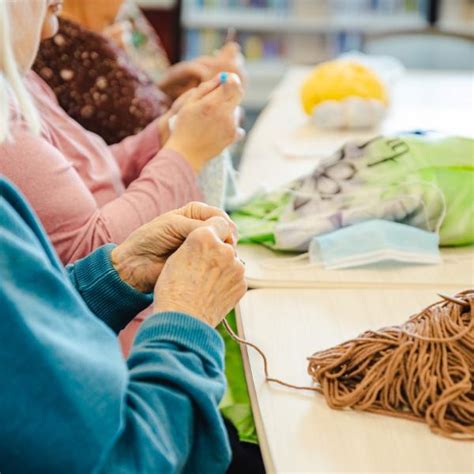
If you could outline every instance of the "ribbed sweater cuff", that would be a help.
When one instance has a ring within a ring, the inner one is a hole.
[[[219,368],[223,369],[224,365],[224,343],[221,337],[216,330],[209,325],[193,317],[183,313],[175,312],[163,312],[154,314],[150,317],[141,325],[134,342],[134,346],[138,346],[143,343],[152,342],[157,339],[161,342],[167,342],[177,344],[185,347],[198,354],[201,358],[206,359],[212,358],[213,361],[218,364]]]
[[[139,292],[122,280],[112,264],[110,254],[116,244],[108,244],[99,248],[88,256],[76,262],[72,269],[76,282],[76,287],[92,312],[116,332],[122,329],[141,311],[150,305],[153,300],[152,295]]]

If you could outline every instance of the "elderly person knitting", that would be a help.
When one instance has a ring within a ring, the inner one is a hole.
[[[106,245],[64,270],[39,222],[21,194],[5,178],[0,178],[0,299],[3,308],[0,320],[0,370],[4,381],[0,409],[0,471],[5,472],[47,472],[51,474],[69,472],[224,472],[229,462],[230,453],[224,426],[217,407],[224,390],[222,342],[214,328],[246,291],[242,265],[235,255],[235,227],[222,211],[195,203],[157,218],[135,232],[119,246]],[[15,114],[23,117],[22,128],[34,138],[40,133],[41,123],[15,65],[7,27],[23,17],[22,31],[34,44],[14,49],[22,68],[31,63],[44,19],[46,28],[53,27],[55,2],[44,0],[6,2],[0,0],[0,44],[3,51],[0,74],[0,141],[9,140],[11,147],[24,148],[20,141],[13,142],[16,124],[7,101],[13,102]],[[154,313],[140,330],[127,363],[123,360],[114,333],[121,329],[136,313],[152,302],[154,294]],[[44,194],[53,191],[43,187]]]
[[[173,131],[169,131],[166,117],[160,117],[140,133],[110,147],[99,137],[88,132],[62,110],[50,88],[30,69],[42,38],[52,37],[57,29],[57,15],[62,1],[49,0],[46,16],[32,15],[31,11],[45,2],[33,0],[17,0],[13,2],[2,0],[3,4],[15,6],[10,20],[3,18],[4,27],[0,44],[0,105],[3,117],[11,115],[10,140],[0,143],[0,172],[12,181],[25,195],[38,215],[62,262],[66,264],[83,257],[101,245],[123,242],[131,232],[159,215],[202,197],[197,181],[197,174],[206,163],[239,137],[233,111],[240,102],[243,92],[238,81],[230,81],[221,86],[217,77],[192,90],[174,106],[172,113],[178,115]],[[35,111],[27,110],[22,114],[17,113],[15,105],[6,93],[13,83],[24,81],[35,102]],[[24,120],[40,112],[36,133],[32,133]],[[131,336],[126,336],[126,347],[131,343]],[[9,42],[13,48],[7,50]]]
[[[212,56],[204,56],[170,65],[159,38],[140,10],[132,0],[65,0],[57,36],[42,42],[33,67],[35,71],[53,90],[62,108],[75,120],[87,129],[99,135],[109,144],[114,144],[142,130],[152,121],[165,113],[172,102],[188,90],[212,78],[221,71],[231,71],[243,76],[243,58],[237,43],[229,42]]]
[[[30,69],[39,46],[40,38],[48,38],[56,33],[58,20],[55,14],[45,20],[39,17],[29,18],[30,3],[39,3],[33,0],[18,0],[11,3],[19,7],[8,24],[10,32],[4,32],[5,39],[12,35],[13,55],[5,57],[4,40],[0,52],[0,66],[3,76],[2,93],[6,91],[17,66],[35,103],[40,116],[40,133],[34,136],[25,125],[23,116],[15,113],[13,104],[3,97],[2,108],[10,106],[12,117],[11,140],[0,145],[0,172],[7,176],[23,191],[38,214],[63,262],[69,263],[87,254],[99,245],[110,242],[121,242],[136,228],[163,213],[201,197],[196,181],[196,175],[206,162],[239,137],[234,117],[234,109],[240,103],[243,90],[237,81],[229,81],[222,87],[216,77],[190,92],[175,108],[177,119],[172,132],[168,130],[167,117],[153,122],[141,133],[109,147],[98,137],[87,132],[63,112],[49,87]],[[41,31],[40,37],[32,37],[32,29],[24,27],[30,22]],[[50,8],[59,8],[63,0],[49,0]],[[22,143],[21,150],[14,142]]]
[[[208,80],[221,70],[225,70],[237,73],[243,78],[245,73],[238,43],[231,41],[211,56],[201,56],[189,61],[183,61],[170,65],[166,54],[159,38],[138,7],[135,0],[64,0],[64,7],[62,17],[79,24],[83,27],[96,33],[102,33],[112,39],[127,52],[134,63],[143,70],[155,81],[156,85],[173,100],[190,88],[195,86],[204,81]]]

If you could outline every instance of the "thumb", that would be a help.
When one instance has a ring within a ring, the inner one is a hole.
[[[202,222],[202,225],[208,226],[212,228],[218,237],[222,242],[227,243],[234,244],[234,235],[233,230],[228,221],[222,217],[216,216]]]
[[[191,232],[201,227],[211,227],[214,231],[219,239],[226,243],[233,245],[236,243],[236,236],[235,225],[230,220],[223,217],[217,216],[212,217],[204,221],[183,216],[177,215],[174,220],[173,229],[174,236],[179,241],[184,241]]]
[[[226,73],[224,72],[219,74],[219,78],[225,77],[225,82],[220,84],[220,87],[218,87],[213,90],[202,100],[219,104],[222,107],[232,110],[236,108],[241,103],[243,96],[243,90],[240,79],[235,73]]]
[[[207,66],[203,65],[196,61],[187,61],[189,62],[184,62],[179,66],[181,66],[180,70],[181,74],[184,78],[194,78],[200,83],[205,80],[209,73]]]

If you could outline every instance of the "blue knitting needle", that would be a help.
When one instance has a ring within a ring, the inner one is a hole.
[[[228,73],[226,72],[221,72],[219,75],[219,80],[221,84],[225,84],[227,82],[228,78]]]

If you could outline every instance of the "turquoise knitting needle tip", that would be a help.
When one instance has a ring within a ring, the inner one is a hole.
[[[227,82],[228,78],[228,73],[226,72],[221,72],[219,75],[219,80],[221,84],[225,84]]]

